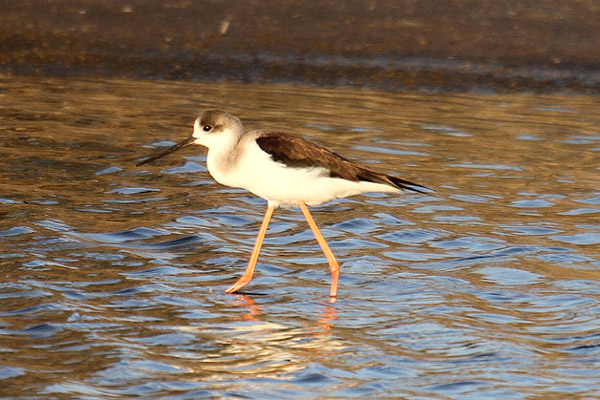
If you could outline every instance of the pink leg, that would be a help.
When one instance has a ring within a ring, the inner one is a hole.
[[[330,292],[330,302],[335,303],[337,296],[337,291],[340,268],[339,264],[332,252],[309,211],[306,205],[303,201],[299,201],[298,203],[315,237],[328,261],[330,268],[332,278]]]
[[[234,293],[249,283],[252,279],[255,268],[258,258],[266,233],[270,220],[275,210],[275,206],[269,203],[267,206],[266,212],[262,223],[247,267],[244,273],[237,282],[224,291],[227,293]]]

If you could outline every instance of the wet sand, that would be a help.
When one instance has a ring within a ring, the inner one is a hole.
[[[390,2],[328,0],[306,6],[303,2],[266,0],[258,2],[216,0],[211,2],[173,1],[162,2],[89,0],[43,1],[28,0],[17,2],[0,0],[0,72],[16,74],[69,77],[80,76],[266,83],[298,83],[326,86],[366,87],[389,90],[418,89],[449,91],[519,91],[596,93],[600,91],[600,7],[593,1],[564,2],[555,0],[539,1],[416,1],[405,0]]]

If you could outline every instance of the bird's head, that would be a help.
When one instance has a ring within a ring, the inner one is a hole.
[[[240,120],[236,117],[223,111],[215,110],[204,111],[195,121],[193,133],[190,137],[159,153],[144,160],[137,164],[139,166],[156,160],[192,144],[197,144],[202,145],[208,148],[225,147],[229,144],[235,144],[243,132],[243,126]]]

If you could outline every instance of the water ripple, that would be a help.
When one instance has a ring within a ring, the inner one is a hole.
[[[2,395],[8,398],[287,398],[291,399],[338,398],[482,399],[559,398],[597,398],[600,348],[599,223],[597,98],[569,96],[386,93],[308,88],[162,82],[50,80],[12,77],[0,81],[3,179],[0,218],[0,338]],[[237,296],[223,293],[244,272],[266,204],[243,190],[220,187],[206,172],[204,150],[191,147],[149,166],[135,167],[135,161],[161,147],[184,139],[196,114],[198,93],[212,93],[203,106],[230,109],[251,126],[288,127],[376,168],[435,188],[430,196],[374,194],[334,201],[312,211],[342,266],[337,304],[328,303],[330,276],[328,264],[299,210],[276,210],[252,282]]]

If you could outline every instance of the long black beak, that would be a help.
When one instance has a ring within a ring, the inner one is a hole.
[[[182,148],[186,147],[194,142],[195,138],[192,136],[183,141],[161,152],[142,161],[136,164],[137,167],[144,164],[149,163],[165,156]]]

